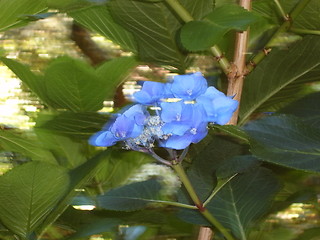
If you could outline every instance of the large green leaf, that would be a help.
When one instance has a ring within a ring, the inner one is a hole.
[[[230,30],[234,29],[242,31],[246,29],[249,25],[259,20],[259,17],[251,12],[248,11],[238,5],[232,4],[224,5],[220,7],[215,8],[212,13],[208,14],[202,21],[192,21],[186,24],[182,27],[181,34],[181,41],[184,47],[190,51],[198,51],[205,50],[220,42],[223,36]]]
[[[36,128],[35,130],[38,138],[42,146],[49,149],[53,152],[55,157],[59,163],[59,165],[69,168],[73,168],[78,166],[82,164],[87,160],[85,154],[84,147],[84,143],[77,141],[71,139],[71,138],[42,129]]]
[[[300,117],[303,122],[307,123],[311,126],[319,128],[320,124],[320,109],[319,105],[320,99],[320,92],[316,92],[308,95],[292,103],[284,108],[280,110],[281,113],[292,114],[298,117]]]
[[[111,16],[109,10],[107,6],[99,6],[97,7],[93,7],[79,11],[68,12],[69,16],[73,18],[79,23],[89,29],[95,31],[103,36],[104,36],[114,42],[114,43],[119,45],[125,50],[133,52],[137,52],[137,48],[135,40],[132,34],[128,31],[124,29],[121,25],[117,24]]]
[[[101,65],[96,69],[96,73],[101,80],[102,81],[103,81],[105,92],[105,98],[108,99],[113,99],[114,97],[116,88],[124,81],[129,74],[138,64],[138,63],[134,57],[120,57],[106,62]]]
[[[53,209],[39,228],[40,233],[56,220],[66,209],[70,204],[73,197],[78,193],[74,190],[82,188],[87,184],[90,179],[94,177],[102,162],[108,160],[110,151],[106,150],[107,151],[100,152],[84,163],[69,172],[70,176],[70,184],[67,186],[67,190],[63,197],[57,206]]]
[[[271,199],[279,189],[279,185],[278,181],[272,173],[271,171],[264,168],[255,168],[250,171],[243,174],[238,175],[225,185],[223,187],[207,205],[208,210],[228,229],[230,229],[237,238],[243,240],[247,239],[246,236],[250,226],[254,221],[266,214],[266,212],[270,207],[272,202]],[[189,222],[204,225],[210,225],[197,211],[191,210],[183,210],[180,214],[180,216]]]
[[[125,183],[125,182],[133,173],[136,170],[143,164],[150,162],[153,160],[149,155],[143,153],[131,151],[126,151],[112,150],[111,156],[108,160],[101,164],[100,168],[95,177],[95,180],[100,183],[102,188],[104,191],[109,190]]]
[[[29,67],[11,59],[4,58],[0,58],[2,62],[6,64],[24,83],[48,105],[57,109],[67,109],[74,112],[96,111],[102,108],[104,99],[113,99],[114,93],[116,88],[129,74],[138,64],[134,57],[121,57],[108,61],[104,63],[95,70],[89,65],[82,61],[68,57],[59,57],[49,64],[44,76],[33,73]]]
[[[61,57],[56,59],[50,64],[45,73],[45,82],[47,89],[47,93],[50,99],[55,102],[57,108],[67,109],[73,112],[81,112],[96,111],[102,108],[105,97],[105,93],[103,90],[105,86],[99,77],[97,77],[93,68],[87,64],[79,60],[73,59],[69,57]]]
[[[51,152],[47,149],[42,146],[41,145],[36,137],[29,137],[20,133],[14,132],[7,130],[1,130],[0,133],[0,145],[3,150],[15,152],[19,153],[34,160],[56,164],[57,162],[55,158]]]
[[[45,83],[43,77],[32,72],[29,67],[14,60],[2,57],[0,59],[11,71],[15,73],[18,78],[31,90],[43,101],[50,106],[52,105],[50,100],[46,94],[46,88]]]
[[[86,8],[95,5],[103,5],[109,0],[46,0],[47,4],[49,8],[55,8],[60,10],[61,11],[72,11],[78,9]]]
[[[45,129],[54,133],[68,136],[72,138],[78,138],[87,139],[96,132],[100,130],[104,124],[108,121],[109,117],[105,115],[97,113],[81,113],[63,112],[57,115],[51,115],[48,113],[49,116],[42,116],[48,120],[37,121],[36,127]]]
[[[98,206],[109,210],[124,211],[134,211],[145,207],[149,203],[153,200],[158,198],[159,192],[161,189],[161,184],[155,179],[152,179],[142,182],[133,183],[125,186],[114,189],[98,197],[97,202],[98,200]]]
[[[233,160],[235,156],[242,154],[244,149],[241,145],[224,138],[215,136],[213,134],[209,134],[201,143],[192,146],[190,150],[190,154],[192,161],[192,165],[188,169],[187,173],[192,184],[200,199],[204,201],[210,196],[217,184],[217,178],[225,177],[227,178],[236,173],[243,172],[250,168],[250,163],[254,164],[250,159],[242,158],[239,156],[237,157],[242,160],[241,164],[238,166],[235,165],[236,160]],[[182,188],[179,194],[179,201],[186,203],[191,203],[190,199],[186,195],[183,188]]]
[[[1,18],[0,25],[0,32],[1,32],[15,26],[20,24],[24,22],[23,21],[22,17],[25,15],[30,15],[38,13],[43,11],[46,10],[46,6],[45,1],[41,0],[1,0],[0,3],[0,14]]]
[[[180,19],[169,10],[167,5],[161,2],[157,3],[153,3],[125,0],[110,1],[111,13],[115,20],[134,35],[139,49],[139,58],[143,61],[176,67],[182,72],[186,69],[187,65],[186,61],[187,59],[185,54],[180,50],[176,40],[177,36],[177,32],[182,25]],[[212,1],[185,1],[187,0],[181,2],[194,17],[196,19],[208,13],[212,7]]]
[[[21,237],[23,239],[27,239],[34,229],[35,230],[65,193],[68,188],[69,182],[69,177],[67,172],[65,169],[45,163],[37,162],[31,162],[18,167],[17,167],[0,177],[0,189],[1,193],[0,198],[0,218],[2,223],[14,233]]]
[[[244,130],[250,135],[251,151],[254,155],[263,160],[284,166],[302,170],[318,172],[320,171],[320,167],[319,163],[320,159],[320,153],[319,149],[320,143],[320,130],[305,123],[296,117],[283,115],[279,116],[274,116],[251,122],[245,126]]]
[[[309,36],[298,42],[288,49],[274,50],[269,54],[263,62],[259,64],[253,72],[247,77],[245,82],[241,101],[240,118],[241,123],[245,122],[253,112],[263,105],[268,103],[268,101],[272,101],[272,97],[277,96],[277,101],[286,101],[287,96],[283,94],[281,99],[280,92],[291,86],[290,84],[304,83],[309,80],[314,81],[313,77],[310,79],[308,75],[309,74],[320,66],[320,61],[319,57],[320,51],[320,37]]]

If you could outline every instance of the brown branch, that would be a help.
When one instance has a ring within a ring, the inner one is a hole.
[[[213,231],[208,227],[201,227],[199,231],[198,238],[198,240],[208,240],[212,239],[213,233]]]
[[[249,34],[249,30],[241,32],[236,34],[236,40],[235,47],[234,60],[232,66],[231,71],[228,77],[228,85],[227,96],[234,96],[234,99],[240,102],[241,97],[242,93],[243,84],[246,73],[246,60],[247,46]],[[238,120],[239,107],[234,113],[231,119],[228,124],[232,125],[236,125]],[[251,8],[251,0],[240,0],[240,6],[244,7],[245,9],[250,10]]]

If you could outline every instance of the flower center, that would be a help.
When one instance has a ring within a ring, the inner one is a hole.
[[[127,132],[122,131],[118,131],[115,133],[115,137],[117,138],[121,138],[119,139],[124,138],[125,138],[127,134],[125,133]]]
[[[190,133],[194,135],[197,134],[197,129],[196,128],[192,128],[190,131]]]

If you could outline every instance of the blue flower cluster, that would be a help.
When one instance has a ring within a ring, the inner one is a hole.
[[[192,74],[175,76],[172,82],[166,83],[152,82],[148,81],[144,83],[142,89],[134,94],[136,104],[116,116],[116,118],[109,123],[105,125],[103,129],[92,136],[89,141],[91,145],[105,147],[114,145],[119,141],[124,141],[132,150],[138,150],[152,148],[156,142],[161,147],[180,150],[186,148],[192,143],[197,143],[203,139],[208,133],[207,125],[211,122],[217,124],[222,125],[227,123],[238,106],[238,102],[227,96],[213,87],[208,87],[207,82],[200,72],[197,72]],[[152,106],[154,110],[147,110]]]

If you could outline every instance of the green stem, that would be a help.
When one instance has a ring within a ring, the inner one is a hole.
[[[182,6],[178,0],[165,0],[167,4],[171,7],[180,18],[186,23],[194,20],[194,19],[190,13]],[[231,65],[227,58],[223,56],[223,54],[219,47],[217,45],[213,45],[215,46],[211,47],[211,50],[213,54],[216,58],[221,68],[226,75],[228,75],[230,72],[230,67]]]
[[[284,32],[289,30],[292,25],[292,23],[307,5],[311,0],[300,0],[290,13],[288,15],[286,19],[278,29],[267,43],[265,46],[264,50],[258,53],[250,62],[251,63],[247,65],[247,73],[251,72],[259,62],[260,62],[265,58],[269,51],[268,49],[272,46],[275,39],[280,33]]]
[[[298,34],[309,34],[316,35],[320,35],[320,30],[303,29],[300,28],[290,28],[290,31]]]
[[[194,20],[192,16],[178,1],[179,0],[166,0],[167,3],[176,13],[185,23],[186,21],[186,23]]]
[[[278,9],[284,20],[288,20],[288,16],[285,12],[280,3],[278,0],[274,0],[275,3]]]
[[[224,235],[227,240],[235,240],[233,237],[225,227],[209,212],[207,208],[204,207],[202,202],[199,198],[194,189],[181,164],[179,163],[177,164],[173,164],[172,167],[175,171],[176,172],[187,191],[190,197],[195,204],[200,213],[215,227]]]

